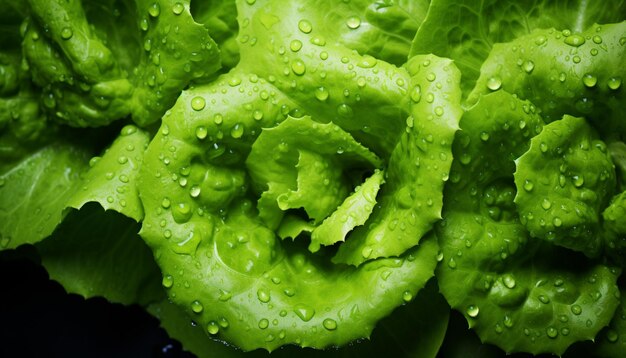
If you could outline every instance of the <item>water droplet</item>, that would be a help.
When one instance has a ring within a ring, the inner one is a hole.
[[[590,74],[587,74],[583,76],[583,82],[585,86],[590,88],[595,86],[597,82],[597,77],[594,76]]]
[[[296,314],[302,321],[306,322],[310,321],[313,317],[315,313],[315,310],[301,305],[299,305],[293,310]]]
[[[557,337],[558,335],[558,331],[556,328],[552,327],[548,327],[546,330],[546,333],[548,337],[553,339]]]
[[[321,53],[320,51],[320,59],[324,60],[328,59],[328,53],[326,51],[322,51]]]
[[[61,38],[64,40],[68,40],[72,38],[73,34],[73,32],[71,28],[69,27],[64,27],[61,31]]]
[[[427,74],[426,78],[429,82],[433,82],[436,78],[436,75],[435,74],[431,72],[432,73]]]
[[[404,291],[402,298],[405,302],[409,302],[413,299],[413,295],[410,291],[406,290],[408,291]]]
[[[350,118],[353,116],[353,112],[352,108],[348,105],[344,103],[342,104],[340,104],[337,108],[337,112],[339,115],[340,116],[346,118]]]
[[[577,187],[581,187],[584,183],[584,177],[581,175],[576,175],[572,177],[573,181],[573,184]]]
[[[523,63],[523,70],[528,73],[531,73],[534,69],[535,65],[533,61],[529,60]]]
[[[149,28],[149,23],[147,19],[145,18],[143,18],[140,22],[140,27],[142,31],[147,31]]]
[[[544,210],[546,210],[550,209],[552,205],[550,200],[548,198],[544,198],[541,205]]]
[[[514,323],[512,318],[510,316],[506,315],[505,314],[504,321],[503,319],[504,325],[508,328],[509,328],[513,327]]]
[[[578,47],[584,44],[585,43],[585,39],[582,35],[574,34],[576,35],[571,35],[566,37],[564,40],[565,43],[571,46]]]
[[[257,297],[261,302],[265,303],[269,302],[271,298],[270,293],[263,289],[259,289],[257,292]]]
[[[456,262],[453,257],[451,257],[448,262],[448,266],[452,269],[455,269],[457,266]]]
[[[510,289],[512,289],[516,286],[516,282],[513,276],[509,274],[503,276],[503,282],[506,287]]]
[[[236,77],[231,77],[228,82],[229,86],[234,87],[235,87],[241,84],[241,78],[234,76]]]
[[[184,6],[182,3],[178,2],[174,4],[172,8],[172,12],[176,15],[180,15],[184,10]]]
[[[498,77],[490,77],[487,82],[487,86],[490,90],[494,91],[499,89],[501,87],[502,83],[501,79]]]
[[[367,55],[364,55],[357,64],[358,67],[365,68],[373,68],[377,63],[377,59],[371,56]],[[402,86],[401,84],[398,85]]]
[[[219,331],[219,325],[214,321],[212,321],[208,323],[207,328],[208,333],[212,335],[216,335]]]
[[[224,290],[220,290],[220,294],[218,298],[220,301],[225,302],[231,299],[232,297],[232,296],[231,292]]]
[[[218,113],[219,114],[215,114],[213,118],[213,122],[218,125],[222,123],[223,123],[223,117],[222,115]]]
[[[621,84],[621,78],[619,77],[611,77],[608,81],[607,83],[608,87],[612,90],[616,90],[620,88]]]
[[[419,85],[417,85],[413,87],[413,88],[410,95],[412,101],[413,101],[417,103],[421,100],[421,86]]]
[[[307,20],[303,20],[305,19],[298,21],[298,27],[300,31],[307,34],[311,32],[312,31],[312,27],[311,23]]]
[[[196,300],[191,303],[191,308],[194,313],[201,313],[203,310],[203,305],[197,300]]]
[[[241,138],[243,136],[244,130],[243,124],[238,123],[234,125],[230,132],[231,137],[237,139],[237,138]]]
[[[264,318],[258,322],[258,326],[260,329],[264,329],[268,328],[269,324],[269,320]]]
[[[300,40],[294,39],[296,40],[291,41],[290,46],[291,51],[296,52],[298,52],[302,47],[302,43]]]
[[[564,82],[566,79],[566,74],[563,72],[562,71],[559,75],[559,80],[560,82]]]
[[[548,297],[544,295],[539,295],[538,297],[539,301],[545,304],[551,303],[550,302],[550,301],[549,297]]]
[[[314,94],[317,99],[322,102],[327,100],[329,96],[329,91],[324,86],[320,86],[322,87],[318,87],[315,91]]]
[[[166,288],[171,288],[173,285],[173,278],[172,276],[168,274],[169,275],[164,275],[162,281],[162,286]]]
[[[523,186],[524,190],[526,190],[528,192],[532,191],[534,187],[534,185],[532,181],[528,179],[526,179]]]
[[[149,7],[148,12],[150,16],[155,17],[155,18],[159,16],[160,12],[160,4],[155,2]]]
[[[200,126],[196,128],[195,133],[197,138],[201,140],[205,139],[206,138],[208,133],[207,128],[203,126]]]
[[[580,305],[575,304],[571,306],[571,310],[573,314],[578,315],[580,315],[582,313],[582,309]]]
[[[335,320],[328,318],[323,321],[323,325],[325,329],[330,330],[335,330],[337,327],[337,323]]]
[[[198,186],[192,186],[190,192],[191,197],[196,198],[200,195],[201,191],[200,187]]]
[[[478,307],[474,305],[469,305],[466,311],[467,315],[473,318],[477,317],[479,313],[479,309]]]
[[[313,36],[310,41],[313,45],[320,46],[324,46],[326,43],[326,41],[324,37],[320,36]]]
[[[360,18],[356,16],[351,16],[353,17],[349,17],[346,21],[346,25],[351,29],[356,29],[360,27],[361,23],[361,22]]]
[[[592,41],[597,44],[603,43],[602,42],[602,38],[600,36],[596,35],[594,37],[593,35]]]
[[[367,246],[368,247],[363,248],[361,252],[363,258],[369,258],[373,250],[371,247]]]
[[[200,96],[195,96],[191,101],[191,106],[193,110],[198,111],[199,111],[205,108],[206,103],[204,98]]]
[[[296,60],[294,60],[291,64],[291,68],[294,74],[298,75],[299,76],[303,75],[306,71],[306,67],[303,61],[302,61],[298,59]]]

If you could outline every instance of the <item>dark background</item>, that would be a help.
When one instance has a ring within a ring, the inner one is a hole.
[[[60,284],[49,279],[47,272],[39,263],[39,259],[33,247],[23,246],[14,250],[0,251],[0,357],[182,357],[189,358],[194,356],[183,351],[179,342],[169,338],[165,331],[159,327],[159,322],[140,307],[112,304],[102,298],[85,299],[81,296],[67,293]]]

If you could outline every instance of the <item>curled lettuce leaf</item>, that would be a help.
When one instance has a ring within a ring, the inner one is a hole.
[[[607,205],[616,185],[614,167],[605,144],[583,118],[577,118],[565,115],[562,119],[546,125],[541,133],[532,138],[529,151],[517,159],[517,169],[515,173],[516,195],[515,202],[522,222],[529,231],[531,236],[541,238],[574,250],[580,251],[589,256],[596,256],[600,253],[602,241],[599,232],[601,225],[601,212]]]
[[[327,26],[329,19],[315,7],[324,3],[310,0],[290,3],[275,1],[238,2],[240,62],[216,81],[187,89],[163,118],[162,126],[148,146],[138,177],[139,194],[146,213],[140,234],[154,252],[169,297],[207,333],[248,350],[259,348],[270,350],[289,344],[319,348],[338,345],[369,336],[376,323],[405,302],[411,301],[431,276],[436,264],[437,245],[429,232],[441,213],[442,193],[452,159],[451,145],[461,112],[458,70],[451,61],[427,55],[414,57],[402,68],[342,44],[349,30]],[[324,223],[338,219],[332,216],[367,200],[368,208],[358,222],[349,223],[345,237],[322,238]],[[353,9],[345,14],[363,12],[362,4],[343,4],[338,9]],[[291,236],[294,240],[279,240],[279,236]],[[370,193],[376,198],[358,199]],[[377,185],[364,179],[373,177]]]
[[[626,126],[621,113],[626,98],[622,89],[622,82],[626,77],[626,70],[623,64],[626,54],[625,38],[626,22],[614,24],[597,25],[580,32],[575,32],[568,30],[558,31],[554,29],[537,30],[528,35],[520,37],[509,43],[495,45],[489,56],[481,67],[481,72],[474,89],[469,96],[468,103],[475,103],[480,95],[499,90],[504,90],[529,100],[541,110],[542,116],[547,123],[559,119],[565,114],[586,118],[600,133],[605,141],[614,140],[624,141]]]
[[[130,115],[136,123],[143,126],[157,121],[174,102],[180,91],[193,80],[213,74],[219,67],[219,57],[217,47],[204,27],[194,21],[189,10],[189,1],[160,0],[156,1],[139,0],[122,4],[114,1],[100,2],[86,1],[53,2],[33,0],[29,2],[31,16],[24,27],[23,42],[24,55],[35,82],[44,89],[45,107],[63,123],[78,127],[106,125],[113,121]]]
[[[595,23],[611,23],[621,21],[626,10],[626,2],[621,0],[608,2],[579,0],[562,0],[512,1],[490,0],[484,1],[462,0],[431,0],[428,12],[413,41],[410,55],[430,53],[453,59],[463,74],[462,86],[464,94],[469,94],[480,74],[481,67],[497,44],[511,41],[524,36],[537,29],[555,28],[559,31],[566,30],[572,33],[579,33],[590,27]]]
[[[454,143],[453,152],[457,159],[453,163],[450,181],[445,192],[448,205],[444,207],[443,220],[436,230],[443,256],[437,275],[441,290],[451,306],[462,313],[483,342],[495,344],[507,352],[551,353],[560,355],[574,342],[592,339],[611,319],[619,302],[619,292],[616,283],[620,271],[587,259],[582,255],[532,237],[521,222],[514,199],[518,190],[514,184],[515,161],[529,149],[531,138],[548,130],[532,105],[503,91],[498,91],[481,97],[477,104],[466,111],[461,121],[461,129]]]

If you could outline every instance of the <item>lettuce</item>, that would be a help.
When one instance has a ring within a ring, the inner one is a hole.
[[[25,246],[34,247],[46,271],[70,293],[139,307],[151,313],[184,348],[202,357],[291,356],[459,356],[474,351],[497,356],[516,353],[621,357],[626,339],[623,270],[626,266],[626,129],[623,121],[626,35],[625,2],[404,0],[298,1],[258,0],[212,1],[165,0],[0,2],[0,105],[0,249],[9,254]]]

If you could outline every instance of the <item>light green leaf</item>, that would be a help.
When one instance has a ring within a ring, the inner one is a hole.
[[[138,195],[135,180],[142,162],[145,149],[149,141],[148,134],[131,125],[122,128],[121,134],[104,153],[101,157],[92,158],[90,162],[91,168],[85,173],[81,188],[68,200],[68,206],[79,209],[88,202],[97,202],[106,210],[114,210],[138,222],[143,219],[143,208]]]
[[[479,75],[480,69],[495,44],[514,40],[540,28],[556,28],[557,32],[567,29],[578,34],[596,23],[608,23],[622,21],[626,12],[626,2],[621,0],[608,2],[579,0],[498,1],[494,0],[481,1],[463,0],[431,0],[428,12],[413,41],[410,55],[431,53],[439,56],[453,59],[463,74],[463,91],[465,95],[470,91]]]
[[[481,95],[497,90],[505,90],[531,102],[540,110],[545,121],[550,122],[560,119],[566,114],[587,119],[608,143],[611,138],[623,141],[626,134],[626,126],[621,114],[626,92],[621,89],[623,80],[626,76],[626,67],[622,65],[626,59],[626,48],[623,44],[626,30],[626,21],[615,24],[595,25],[581,32],[559,31],[552,29],[536,30],[509,43],[496,45],[482,66],[480,76],[473,91],[469,94],[468,103],[475,103]]]
[[[370,216],[376,204],[376,197],[380,187],[384,182],[384,172],[376,170],[373,175],[366,179],[362,185],[355,188],[354,193],[347,197],[341,205],[317,227],[311,232],[311,243],[308,248],[312,252],[318,251],[321,245],[327,246],[345,240],[347,234],[356,227],[364,224]]]

